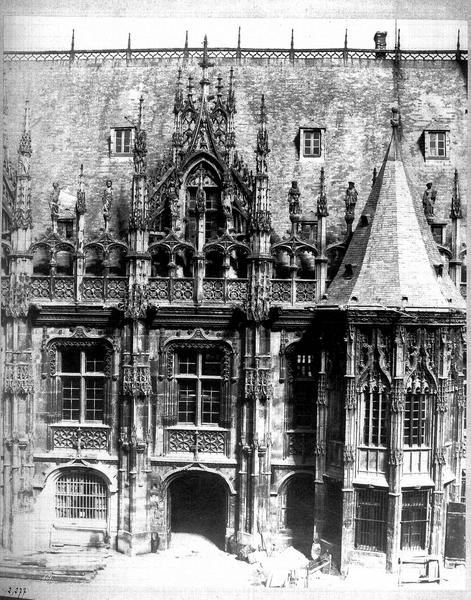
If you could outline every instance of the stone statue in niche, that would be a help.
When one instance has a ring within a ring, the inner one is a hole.
[[[51,218],[54,223],[59,216],[59,200],[60,188],[58,182],[53,182],[53,190],[51,194],[50,203]]]
[[[106,183],[106,187],[104,191],[102,199],[103,207],[103,215],[105,223],[105,230],[108,230],[108,225],[111,207],[113,195],[112,188],[112,181],[107,179]]]
[[[425,216],[428,218],[434,218],[434,207],[436,200],[437,192],[433,188],[433,184],[434,183],[430,182],[426,184],[426,189],[424,192],[422,200],[424,211]]]
[[[345,220],[349,223],[353,222],[355,213],[355,208],[357,201],[358,197],[358,193],[355,187],[355,182],[348,182],[348,187],[346,190],[345,199],[346,213]]]

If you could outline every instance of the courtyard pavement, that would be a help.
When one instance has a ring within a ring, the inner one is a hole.
[[[437,592],[445,592],[437,596],[446,600],[465,599],[464,587],[465,577],[465,567],[442,570],[443,583],[406,584],[398,588],[396,575],[389,575],[380,570],[351,565],[347,578],[332,575],[320,574],[311,580],[309,589],[297,588],[264,588],[263,578],[256,565],[249,564],[221,551],[213,544],[200,536],[182,533],[173,535],[171,548],[163,553],[131,557],[110,551],[106,566],[90,583],[66,583],[0,578],[0,597],[48,600],[129,599],[201,600],[214,597],[219,600],[271,598],[278,597],[313,598],[321,600],[329,598],[353,598],[359,600],[358,591],[362,591],[361,600],[376,600],[380,598],[405,598],[412,597],[416,600],[435,598]],[[14,593],[16,588],[25,588],[25,592],[20,595]]]

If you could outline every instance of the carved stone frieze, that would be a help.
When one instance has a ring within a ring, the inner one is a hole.
[[[169,452],[197,452],[217,454],[224,454],[226,451],[227,438],[228,432],[222,431],[190,430],[167,429],[168,449]]]
[[[345,466],[351,466],[355,461],[355,448],[351,445],[345,445],[343,451],[343,461]]]

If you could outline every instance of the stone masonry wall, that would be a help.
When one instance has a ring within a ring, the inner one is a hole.
[[[349,180],[355,181],[359,196],[356,215],[360,213],[369,193],[373,167],[379,168],[390,139],[390,107],[399,102],[403,131],[402,146],[405,162],[414,191],[421,197],[427,181],[434,181],[438,193],[437,216],[448,219],[454,168],[460,170],[461,199],[465,202],[466,88],[461,70],[455,62],[403,62],[396,71],[391,61],[353,59],[346,64],[339,60],[315,59],[294,62],[248,59],[242,64],[220,59],[209,72],[212,83],[220,71],[227,86],[230,67],[234,67],[237,113],[235,117],[236,145],[248,164],[254,168],[254,152],[261,94],[265,93],[268,113],[270,193],[274,228],[282,236],[289,226],[287,194],[292,178],[299,181],[303,211],[314,210],[321,164],[325,169],[329,209],[328,236],[332,241],[345,231],[343,196]],[[173,101],[177,71],[182,61],[169,60],[135,60],[128,66],[120,60],[100,63],[11,62],[4,65],[6,104],[4,119],[10,155],[15,161],[22,125],[25,98],[29,97],[32,116],[32,173],[34,237],[42,234],[50,223],[48,201],[54,180],[75,196],[80,163],[84,165],[88,209],[86,217],[87,237],[93,237],[102,225],[101,197],[106,178],[113,179],[115,198],[111,226],[121,234],[125,232],[132,173],[132,160],[128,158],[109,158],[108,139],[111,127],[126,126],[125,115],[136,118],[140,93],[144,94],[144,122],[148,133],[149,165],[169,149],[173,127]],[[450,160],[425,163],[419,144],[422,132],[433,121],[450,124]],[[295,141],[300,125],[326,127],[325,159],[323,163],[307,159],[300,161]],[[183,82],[190,73],[194,76],[195,96],[199,93],[200,69],[195,59],[183,65]]]

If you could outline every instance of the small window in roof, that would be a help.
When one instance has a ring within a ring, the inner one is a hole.
[[[424,132],[424,153],[426,161],[441,160],[445,160],[449,158],[450,150],[450,134],[449,130],[443,129],[426,129]]]

